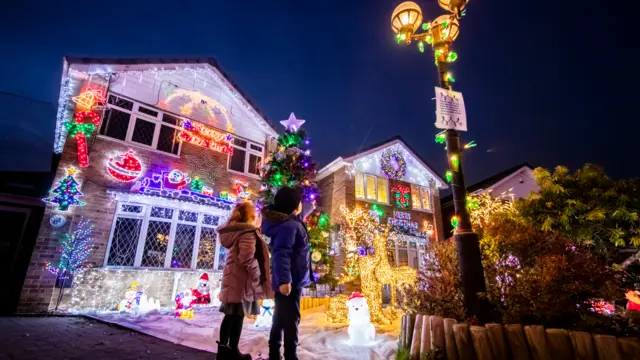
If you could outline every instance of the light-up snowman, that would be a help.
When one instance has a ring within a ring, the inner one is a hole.
[[[349,345],[360,346],[368,346],[375,340],[375,328],[370,319],[370,313],[367,301],[359,292],[354,292],[346,302],[348,313],[349,324],[348,328],[349,340]]]
[[[264,328],[268,328],[272,326],[273,313],[275,306],[274,300],[270,299],[266,299],[262,301],[260,309],[260,313],[257,317],[255,324],[255,327]]]

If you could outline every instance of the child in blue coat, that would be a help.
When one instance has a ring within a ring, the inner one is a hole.
[[[263,210],[262,232],[270,239],[272,270],[272,284],[275,291],[275,308],[269,342],[269,360],[280,360],[280,349],[284,332],[284,354],[285,360],[297,360],[296,352],[298,341],[298,327],[300,320],[300,301],[303,288],[310,284],[312,280],[309,240],[307,229],[302,219],[313,210],[313,204],[302,204],[302,188],[283,187],[276,193],[273,205]]]

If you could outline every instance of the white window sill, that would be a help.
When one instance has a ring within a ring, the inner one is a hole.
[[[387,203],[374,200],[367,199],[363,198],[356,198],[358,197],[354,198],[358,201],[361,201],[369,203],[374,204],[384,205],[391,206],[391,204],[387,202]]]
[[[111,142],[118,143],[123,145],[130,146],[135,148],[139,148],[155,153],[175,158],[180,158],[180,150],[178,154],[174,154],[158,150],[146,145],[133,142],[129,142],[109,137],[105,135],[95,135],[99,139],[106,140]]]

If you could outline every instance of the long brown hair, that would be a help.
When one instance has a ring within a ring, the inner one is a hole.
[[[254,204],[250,201],[245,201],[237,204],[232,211],[232,213],[227,222],[229,224],[233,222],[248,223],[253,223],[256,218],[256,212]]]

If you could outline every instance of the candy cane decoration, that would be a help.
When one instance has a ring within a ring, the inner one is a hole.
[[[86,138],[90,137],[91,132],[93,132],[100,121],[100,118],[98,114],[92,111],[80,111],[75,114],[75,122],[66,122],[65,126],[68,131],[70,136],[75,136],[77,142],[78,158],[79,167],[88,167],[88,156]],[[86,124],[84,122],[85,118],[89,118],[91,122]]]

